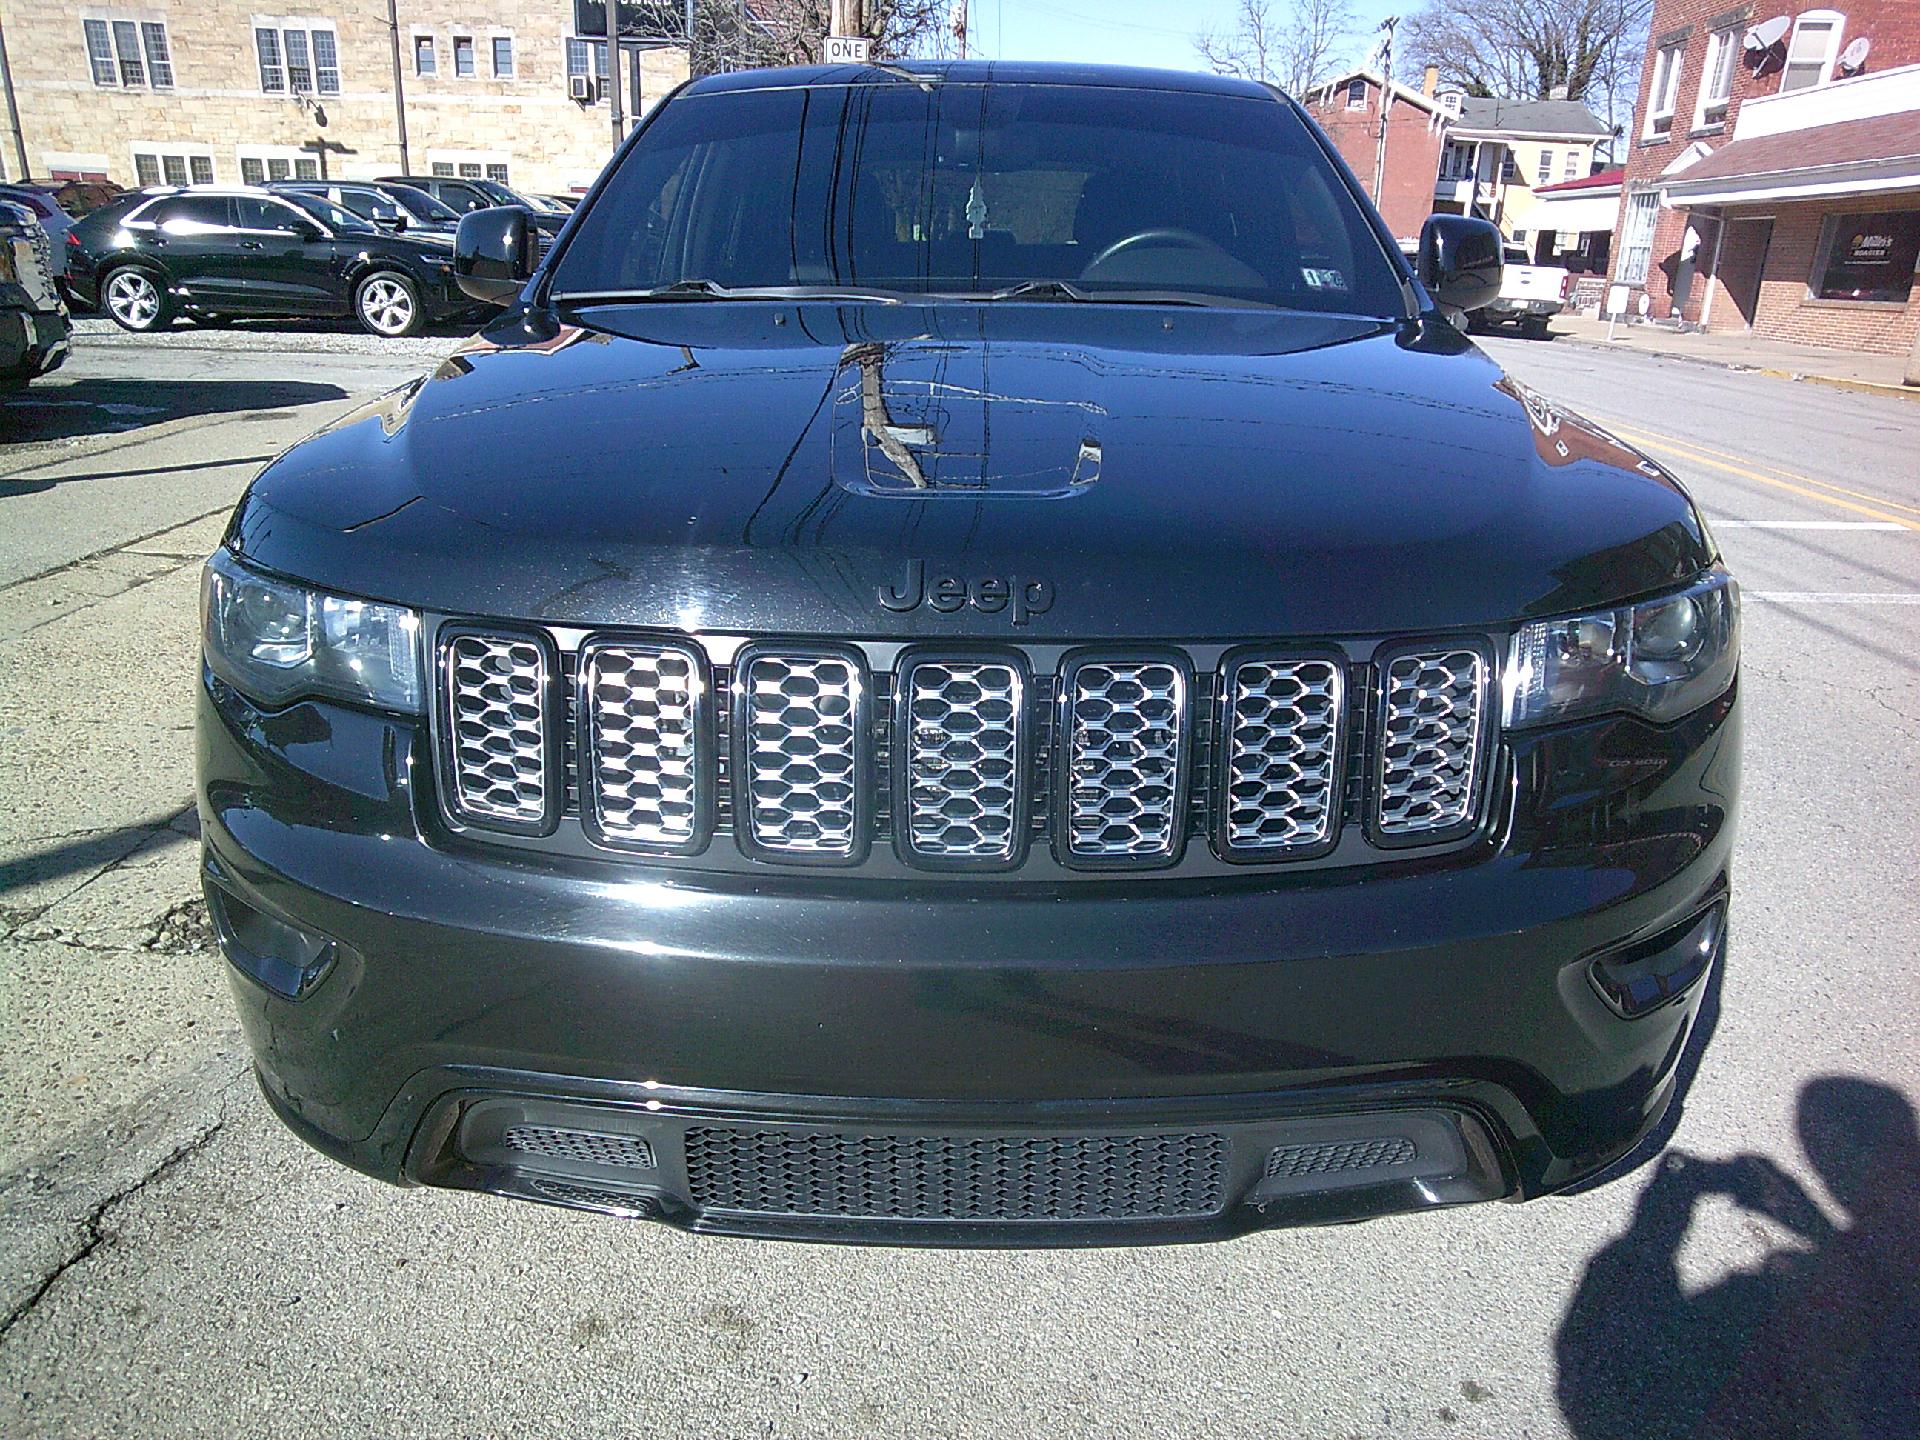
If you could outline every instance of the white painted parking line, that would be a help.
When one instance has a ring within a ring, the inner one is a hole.
[[[1865,605],[1880,604],[1903,605],[1920,605],[1920,593],[1894,592],[1807,592],[1742,590],[1742,597],[1747,600],[1788,604],[1844,604]]]
[[[1713,529],[1747,528],[1777,530],[1884,531],[1902,531],[1908,527],[1895,522],[1862,521],[1747,520],[1716,519],[1709,522]]]

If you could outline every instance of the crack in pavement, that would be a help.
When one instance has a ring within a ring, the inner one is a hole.
[[[80,1243],[47,1273],[24,1299],[12,1306],[4,1317],[0,1317],[0,1345],[4,1345],[12,1330],[29,1317],[61,1278],[112,1239],[103,1222],[110,1211],[207,1147],[226,1123],[222,1115],[216,1118],[191,1137],[177,1146],[142,1175],[111,1193],[94,1205],[79,1223]]]

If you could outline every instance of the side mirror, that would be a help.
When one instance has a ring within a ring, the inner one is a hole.
[[[1417,260],[1417,276],[1442,308],[1465,313],[1482,308],[1500,294],[1504,267],[1501,232],[1489,221],[1463,216],[1439,214],[1430,216],[1422,227]]]
[[[409,221],[407,215],[403,212],[397,212],[385,218],[386,226],[394,233],[404,233],[409,227]]]
[[[309,221],[295,221],[291,228],[293,234],[304,243],[316,242],[326,238],[326,232],[316,223]]]
[[[508,305],[534,271],[535,251],[526,211],[515,207],[494,207],[469,212],[461,217],[454,243],[453,274],[462,291],[474,299],[497,305]]]

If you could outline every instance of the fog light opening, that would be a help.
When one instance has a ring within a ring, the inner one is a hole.
[[[330,938],[310,932],[262,912],[215,884],[205,886],[209,911],[222,952],[229,963],[263,987],[285,998],[298,1000],[316,988],[336,962],[339,946]]]
[[[1646,943],[1612,955],[1598,956],[1589,967],[1590,978],[1607,1004],[1624,1018],[1639,1018],[1685,996],[1710,968],[1720,950],[1725,930],[1725,905],[1723,900],[1687,924]]]

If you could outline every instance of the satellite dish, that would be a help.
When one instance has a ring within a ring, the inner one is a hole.
[[[1746,35],[1744,43],[1746,49],[1751,52],[1763,52],[1778,44],[1786,35],[1791,23],[1788,16],[1777,16],[1753,27]]]
[[[1856,38],[1845,47],[1839,59],[1839,69],[1846,74],[1857,74],[1865,65],[1870,49],[1870,42],[1867,37],[1862,36]]]

